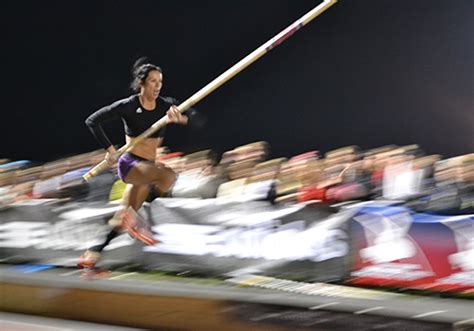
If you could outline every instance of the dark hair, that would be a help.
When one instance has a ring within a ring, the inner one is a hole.
[[[155,65],[147,62],[148,59],[145,57],[140,57],[134,64],[132,68],[133,79],[130,85],[131,89],[136,92],[140,91],[140,86],[144,83],[150,72],[156,70],[162,73],[162,69]]]

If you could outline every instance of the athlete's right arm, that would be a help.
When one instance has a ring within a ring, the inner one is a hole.
[[[102,108],[98,110],[92,114],[87,118],[85,122],[94,136],[101,146],[109,152],[113,152],[111,148],[115,149],[107,136],[104,131],[101,124],[122,117],[122,113],[125,107],[125,100],[120,100]]]

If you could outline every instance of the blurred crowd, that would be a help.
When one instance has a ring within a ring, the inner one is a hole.
[[[150,200],[156,197],[202,198],[214,198],[240,201],[267,200],[273,203],[285,203],[292,202],[333,204],[364,200],[388,200],[405,205],[415,211],[445,214],[465,214],[474,212],[474,153],[443,159],[441,155],[426,155],[418,145],[399,146],[391,145],[365,151],[356,146],[347,146],[321,154],[317,151],[311,151],[288,158],[270,158],[270,145],[263,140],[234,148],[219,156],[213,150],[204,150],[189,154],[169,151],[167,147],[158,148],[156,161],[169,165],[179,175],[170,192],[156,192]],[[87,183],[82,180],[82,175],[104,158],[104,151],[95,151],[43,164],[35,164],[29,161],[12,161],[5,159],[0,160],[0,205],[4,208],[13,203],[29,199],[55,199],[59,201],[120,201],[125,185],[118,178],[114,167]]]

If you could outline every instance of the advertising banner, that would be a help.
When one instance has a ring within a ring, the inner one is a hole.
[[[151,246],[145,246],[133,240],[125,233],[113,240],[104,252],[101,262],[104,266],[132,265],[147,269],[183,272],[187,271],[218,275],[227,274],[233,275],[253,273],[313,281],[341,280],[349,271],[350,236],[347,225],[353,214],[346,212],[340,214],[325,206],[307,206],[303,204],[273,205],[266,201],[233,202],[220,199],[157,199],[139,212],[152,223],[155,236],[161,243]],[[4,262],[15,263],[31,262],[73,267],[81,253],[89,247],[103,242],[108,230],[107,221],[119,207],[105,203],[71,203],[59,205],[53,200],[33,200],[20,203],[0,212],[0,257]]]
[[[474,215],[447,216],[419,213],[415,213],[404,207],[373,204],[361,207],[353,219],[351,226],[351,232],[353,236],[353,248],[352,252],[354,261],[351,274],[351,283],[369,285],[439,291],[472,292],[474,288]]]

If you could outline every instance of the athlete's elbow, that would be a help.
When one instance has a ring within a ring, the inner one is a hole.
[[[206,124],[207,120],[206,116],[199,112],[191,108],[187,113],[188,120],[187,125],[195,129],[203,129]]]
[[[85,123],[89,128],[93,128],[96,127],[96,122],[93,117],[94,116],[88,116],[90,117],[86,118]]]

